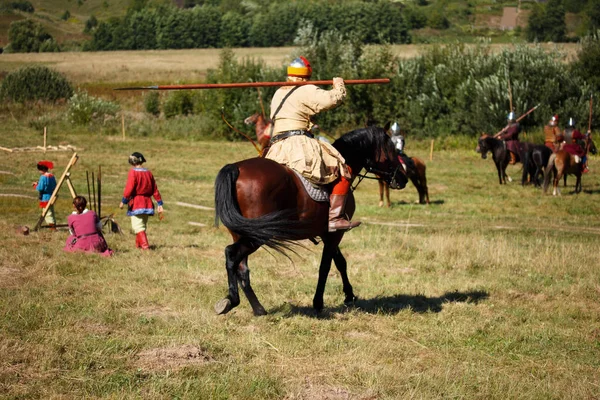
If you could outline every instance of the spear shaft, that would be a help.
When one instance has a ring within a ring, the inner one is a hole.
[[[518,118],[517,117],[516,122],[519,122],[532,112],[539,107],[539,104],[529,110]],[[494,135],[494,137],[497,137],[503,133],[506,129],[506,127]]]
[[[593,107],[593,95],[590,95],[589,107],[589,111],[588,128],[588,132],[591,132],[592,119]]]
[[[251,82],[229,83],[201,84],[173,85],[160,85],[148,86],[130,87],[116,88],[113,90],[179,90],[202,89],[219,89],[242,88],[269,87],[294,86],[299,86],[311,84],[314,85],[332,85],[334,80],[318,80],[316,81],[282,82]],[[390,78],[379,78],[375,79],[366,79],[344,80],[345,85],[370,84],[386,84],[390,82]]]

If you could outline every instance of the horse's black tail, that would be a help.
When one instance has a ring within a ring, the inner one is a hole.
[[[550,180],[550,176],[551,176],[550,172],[553,170],[554,166],[554,162],[556,158],[556,153],[553,153],[550,157],[544,172],[544,184],[543,189],[544,193],[546,193]]]
[[[247,218],[242,215],[237,199],[236,182],[239,176],[239,168],[234,164],[227,164],[219,172],[215,181],[215,226],[219,225],[219,220],[232,232],[250,241],[254,246],[259,247],[265,245],[285,255],[285,250],[293,251],[292,247],[294,241],[307,238],[307,227],[297,219],[298,210],[287,209],[274,212],[255,218]]]

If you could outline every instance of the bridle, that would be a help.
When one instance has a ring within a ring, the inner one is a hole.
[[[396,175],[399,171],[403,171],[403,170],[400,164],[395,168],[393,172],[385,171],[379,169],[375,167],[373,161],[370,159],[368,159],[366,165],[362,168],[367,171],[363,174],[359,173],[357,176],[359,178],[357,183],[350,188],[352,192],[356,189],[363,179],[370,179],[381,180],[381,177],[385,181],[392,186],[400,186],[396,181]],[[376,175],[375,177],[366,175],[370,173]]]

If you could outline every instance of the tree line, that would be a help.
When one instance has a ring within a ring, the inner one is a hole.
[[[141,8],[130,8],[126,16],[103,21],[93,28],[91,40],[83,48],[91,51],[112,50],[166,49],[241,47],[268,47],[294,45],[299,31],[309,29],[317,36],[329,31],[336,31],[367,44],[394,43],[409,43],[411,39],[401,5],[387,1],[373,2],[354,1],[339,3],[317,2],[275,2],[261,9],[244,12],[234,11],[224,11],[221,7],[205,5],[182,9],[168,5],[149,6]]]

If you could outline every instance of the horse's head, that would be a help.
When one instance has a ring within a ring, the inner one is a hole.
[[[246,125],[254,125],[257,121],[260,115],[262,114],[258,113],[256,113],[252,115],[243,120]]]
[[[358,129],[344,135],[334,142],[333,146],[340,152],[345,159],[347,164],[357,173],[363,168],[369,172],[374,174],[387,183],[391,189],[402,189],[406,186],[408,179],[398,158],[398,155],[394,145],[390,138],[382,128],[372,126],[370,127]]]
[[[589,145],[588,150],[592,155],[596,155],[598,153],[594,142],[590,136],[589,138]]]
[[[478,140],[478,144],[476,148],[476,152],[481,154],[482,159],[486,159],[487,158],[487,154],[490,150],[490,149],[487,142],[490,137],[491,136],[486,133],[482,134]]]

